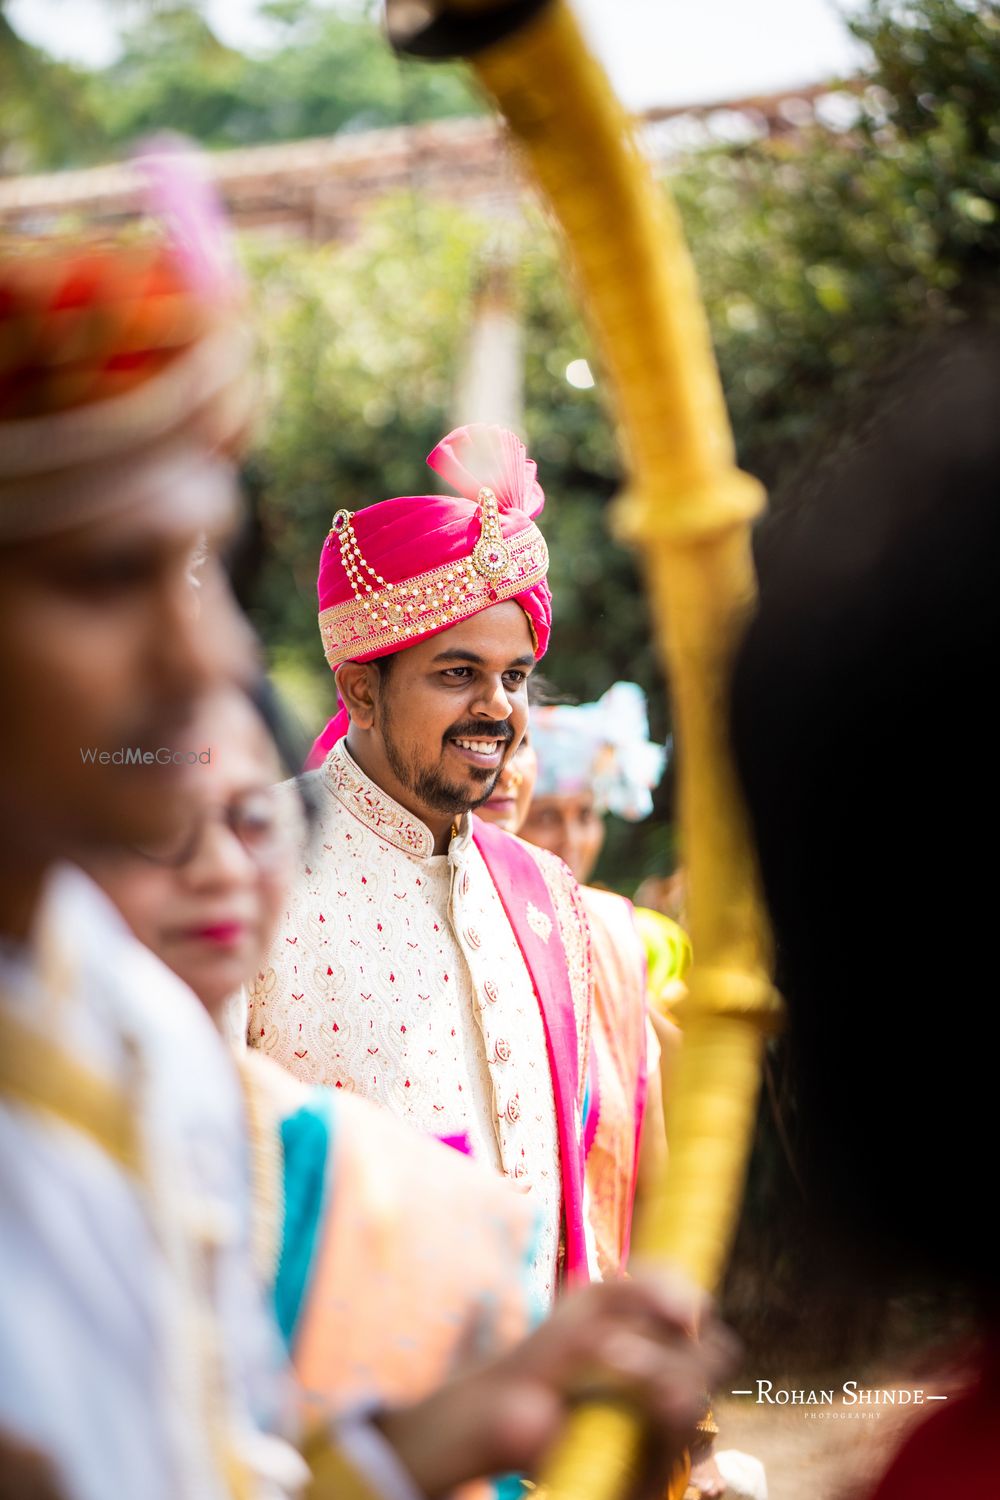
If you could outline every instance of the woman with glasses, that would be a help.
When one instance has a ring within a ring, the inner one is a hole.
[[[305,830],[305,808],[298,795],[276,786],[283,774],[276,747],[258,711],[244,695],[234,690],[216,698],[198,741],[197,791],[184,822],[168,840],[135,848],[134,857],[103,861],[98,875],[138,936],[184,980],[215,1017],[254,967],[280,911],[291,860]]]

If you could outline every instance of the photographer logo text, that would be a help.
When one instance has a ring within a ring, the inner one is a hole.
[[[736,1396],[753,1396],[757,1405],[826,1406],[841,1405],[847,1407],[858,1406],[883,1407],[923,1405],[925,1401],[946,1399],[940,1396],[927,1394],[923,1388],[891,1388],[867,1387],[854,1380],[845,1381],[839,1388],[805,1389],[791,1389],[777,1386],[770,1380],[758,1379],[752,1388],[731,1391]]]

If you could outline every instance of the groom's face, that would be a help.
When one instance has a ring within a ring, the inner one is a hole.
[[[419,815],[422,809],[436,815],[457,816],[479,805],[491,795],[500,773],[521,742],[528,722],[527,682],[536,660],[528,619],[519,605],[510,600],[494,606],[400,653],[386,663],[377,680],[374,728],[388,772],[407,795],[401,799]]]

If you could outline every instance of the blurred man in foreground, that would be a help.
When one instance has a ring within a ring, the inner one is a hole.
[[[242,1167],[236,1090],[224,1051],[187,994],[128,936],[110,906],[68,860],[89,847],[161,836],[179,819],[195,768],[174,752],[202,693],[226,674],[249,670],[248,638],[226,594],[214,549],[235,518],[236,492],[227,446],[237,438],[247,411],[244,332],[193,292],[176,257],[156,241],[121,250],[36,250],[3,259],[4,363],[0,385],[0,683],[7,708],[0,733],[0,806],[5,832],[0,868],[3,1034],[0,1086],[4,1290],[0,1295],[0,1424],[48,1452],[73,1495],[220,1493],[221,1451],[240,1467],[253,1424],[242,1389],[253,1363],[253,1288],[246,1277],[229,1178]],[[217,1372],[199,1347],[196,1326],[219,1345]],[[198,550],[204,553],[197,593],[190,574]]]

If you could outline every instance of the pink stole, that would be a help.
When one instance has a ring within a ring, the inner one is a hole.
[[[552,899],[538,864],[523,843],[481,819],[473,819],[473,838],[493,881],[525,961],[535,991],[544,1024],[555,1103],[560,1154],[566,1236],[566,1269],[569,1282],[589,1280],[584,1224],[583,1151],[578,1127],[579,1041],[566,955]],[[550,929],[544,940],[527,919],[532,906],[549,919]]]

